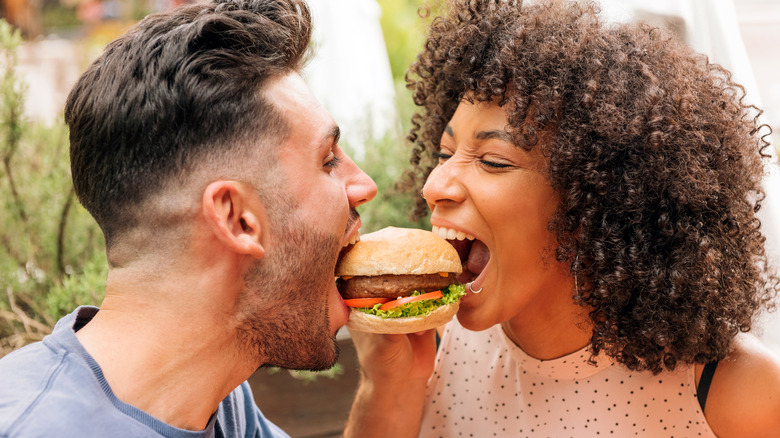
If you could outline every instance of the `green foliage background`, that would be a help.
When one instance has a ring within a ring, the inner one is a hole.
[[[72,188],[68,155],[69,147],[67,129],[62,121],[48,127],[22,117],[25,92],[32,84],[25,84],[15,71],[17,47],[23,42],[19,32],[0,19],[0,176],[0,338],[0,357],[17,348],[40,339],[51,331],[56,321],[79,305],[98,305],[102,299],[107,271],[102,234],[92,218],[78,203]],[[412,108],[410,95],[403,85],[404,72],[421,46],[425,25],[416,14],[422,0],[379,0],[383,13],[381,21],[396,85],[398,110],[400,118],[397,130],[380,139],[369,139],[364,160],[357,163],[377,182],[379,193],[375,200],[359,208],[363,219],[363,233],[387,226],[426,227],[425,221],[411,222],[408,216],[415,194],[396,191],[395,184],[407,165],[409,150],[405,140]]]
[[[0,134],[0,192],[2,199],[0,206],[0,244],[0,356],[27,343],[41,339],[61,315],[80,304],[97,304],[103,289],[105,274],[102,235],[92,219],[75,199],[70,178],[67,130],[62,123],[48,127],[25,120],[22,116],[25,93],[28,87],[15,72],[16,50],[21,43],[21,36],[5,22],[0,20]]]
[[[386,226],[421,228],[430,228],[426,218],[416,221],[410,221],[409,214],[413,207],[414,198],[420,194],[400,191],[395,185],[407,167],[412,146],[405,139],[411,127],[410,121],[414,108],[410,92],[406,89],[404,77],[406,71],[422,47],[428,20],[422,19],[419,12],[427,3],[422,0],[377,0],[382,9],[381,24],[387,49],[396,92],[396,107],[399,117],[398,129],[383,138],[370,140],[367,145],[365,159],[358,163],[363,170],[373,178],[378,187],[377,197],[371,202],[360,208],[363,223],[362,232],[370,232]]]

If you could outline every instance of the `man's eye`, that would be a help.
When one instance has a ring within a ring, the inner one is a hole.
[[[324,167],[331,169],[336,167],[339,164],[340,160],[338,157],[334,156],[331,159],[324,163]]]

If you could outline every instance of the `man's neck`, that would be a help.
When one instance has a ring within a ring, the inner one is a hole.
[[[99,364],[108,383],[119,399],[175,427],[191,430],[203,430],[222,400],[255,370],[238,353],[231,328],[232,315],[215,311],[214,303],[198,302],[203,297],[208,300],[209,293],[199,294],[196,284],[187,284],[187,280],[155,282],[153,291],[137,283],[120,281],[124,274],[110,273],[105,298],[100,310],[90,323],[77,332],[78,339]],[[119,291],[116,285],[131,285]]]

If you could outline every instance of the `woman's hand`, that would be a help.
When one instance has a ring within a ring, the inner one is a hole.
[[[433,366],[436,350],[434,329],[428,331],[402,335],[380,335],[358,332],[351,333],[357,351],[360,364],[363,371],[363,378],[378,383],[399,384],[422,379],[426,382],[433,370]]]
[[[433,371],[436,350],[434,329],[424,332],[402,335],[381,335],[356,332],[351,333],[357,352],[362,371],[362,378],[350,414],[344,437],[370,437],[374,436],[413,437],[418,435],[422,414],[426,383]],[[387,421],[391,415],[393,421]]]

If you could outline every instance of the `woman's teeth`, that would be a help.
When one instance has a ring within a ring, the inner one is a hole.
[[[443,238],[447,240],[462,240],[466,239],[471,240],[475,240],[475,237],[469,234],[444,227],[432,226],[432,232]]]

